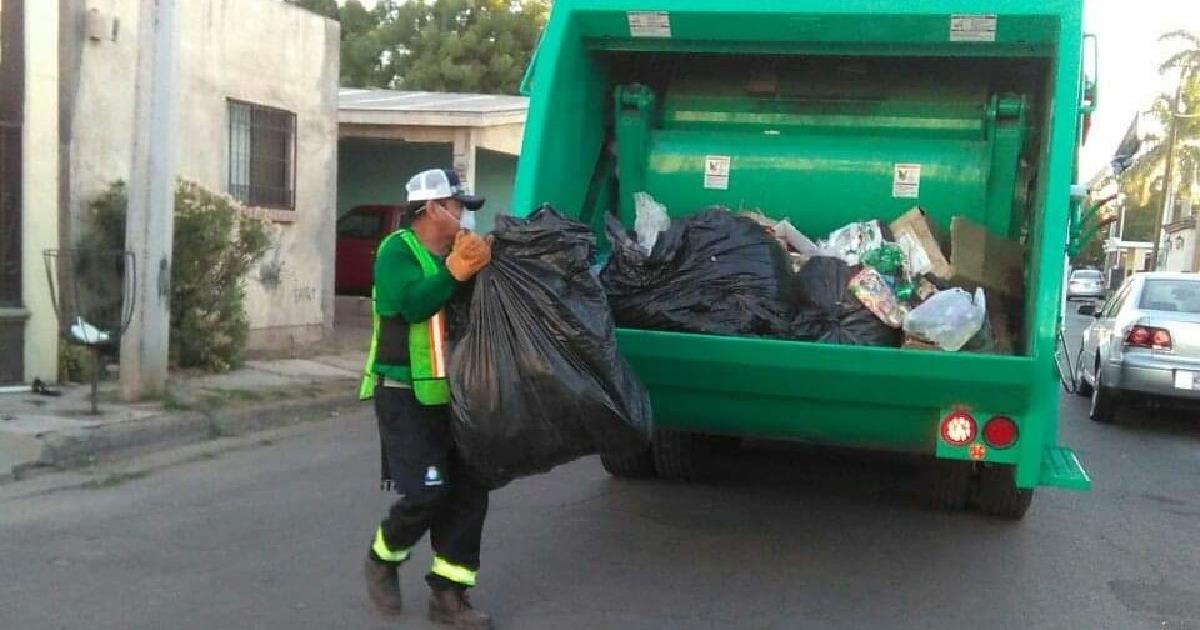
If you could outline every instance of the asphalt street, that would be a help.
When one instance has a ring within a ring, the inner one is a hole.
[[[921,462],[905,457],[803,447],[754,444],[722,459],[711,481],[695,485],[612,480],[591,457],[494,493],[476,604],[493,614],[502,629],[808,628],[1056,628],[1069,629],[1200,628],[1200,416],[1128,413],[1116,425],[1096,425],[1086,418],[1086,400],[1063,394],[1062,440],[1076,449],[1096,483],[1090,495],[1040,489],[1025,520],[1013,523],[975,514],[936,512],[923,506]],[[105,628],[425,628],[422,573],[430,558],[425,545],[403,573],[410,610],[396,621],[377,616],[366,605],[359,570],[373,528],[389,500],[376,489],[378,453],[372,417],[366,407],[354,414],[288,430],[243,449],[216,452],[144,476],[117,471],[84,489],[66,489],[0,502],[0,629]]]

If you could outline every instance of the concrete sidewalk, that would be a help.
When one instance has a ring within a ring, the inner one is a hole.
[[[117,383],[111,380],[100,384],[100,415],[89,415],[89,387],[80,384],[54,388],[63,393],[56,398],[28,392],[0,394],[0,483],[22,479],[40,470],[67,468],[135,455],[158,449],[263,430],[334,415],[357,404],[357,386],[365,355],[359,341],[364,332],[356,328],[339,331],[337,343],[322,349],[331,353],[304,359],[290,358],[247,361],[242,368],[223,374],[172,374],[167,393],[161,400],[131,404],[118,402]]]

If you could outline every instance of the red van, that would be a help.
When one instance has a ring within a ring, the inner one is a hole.
[[[338,219],[336,233],[335,292],[340,295],[355,295],[370,296],[373,284],[373,265],[376,249],[385,237],[398,228],[403,205],[361,205],[355,207]]]

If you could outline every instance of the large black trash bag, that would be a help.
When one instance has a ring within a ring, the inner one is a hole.
[[[498,217],[491,264],[475,277],[464,322],[459,311],[449,368],[455,440],[461,456],[482,483],[495,489],[518,477],[542,472],[598,450],[618,454],[641,452],[648,446],[651,427],[651,408],[646,390],[616,348],[614,326],[602,287],[589,268],[596,240],[589,228],[544,206],[527,220]]]
[[[902,340],[900,331],[887,325],[862,304],[850,291],[849,284],[855,271],[838,258],[818,256],[808,260],[797,275],[797,288],[802,303],[794,321],[792,334],[797,339],[844,345],[899,346]]]
[[[778,241],[752,220],[716,207],[674,221],[669,229],[660,234],[649,256],[645,255],[614,216],[607,217],[607,229],[613,253],[601,276],[617,325],[631,328],[725,335],[786,335],[794,310],[791,305],[793,276],[788,258]]]

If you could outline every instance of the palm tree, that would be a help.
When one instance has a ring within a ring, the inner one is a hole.
[[[1165,60],[1158,69],[1162,75],[1175,70],[1179,72],[1179,86],[1177,95],[1159,95],[1150,109],[1150,115],[1160,123],[1161,132],[1148,136],[1143,146],[1147,147],[1122,176],[1123,188],[1144,204],[1152,197],[1165,193],[1168,154],[1173,154],[1173,165],[1175,189],[1192,204],[1200,200],[1191,198],[1190,191],[1195,190],[1200,169],[1200,34],[1179,30],[1162,35],[1159,41],[1180,41],[1184,46]],[[1175,140],[1173,152],[1168,141],[1174,136]]]

